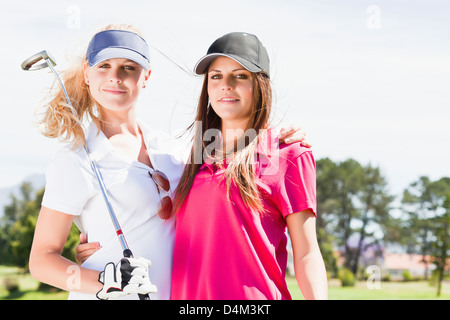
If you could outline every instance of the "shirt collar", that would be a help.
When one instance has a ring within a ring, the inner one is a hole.
[[[86,140],[88,144],[91,156],[94,160],[99,161],[103,158],[108,154],[113,151],[113,147],[109,140],[92,120],[86,131]],[[138,126],[142,133],[147,150],[154,149],[157,144],[157,137],[148,126],[138,120]]]
[[[259,142],[256,148],[255,152],[255,156],[264,163],[266,163],[272,157],[278,154],[279,150],[279,139],[277,131],[273,127],[268,129],[261,129],[259,136]],[[212,159],[207,158],[203,162],[201,169],[207,168],[214,173],[214,167],[215,165]],[[226,169],[227,166],[226,161],[223,165]],[[266,158],[266,160],[263,159]]]

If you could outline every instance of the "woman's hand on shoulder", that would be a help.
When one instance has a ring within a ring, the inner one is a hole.
[[[302,146],[306,147],[311,148],[312,145],[308,142],[306,140],[306,134],[302,129],[300,126],[294,125],[290,125],[286,128],[282,128],[280,129],[279,138],[279,144],[286,143],[286,144],[290,144],[296,142],[300,142]]]

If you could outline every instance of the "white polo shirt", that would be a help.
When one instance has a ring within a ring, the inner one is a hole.
[[[98,128],[93,122],[86,132],[87,141],[107,188],[111,203],[129,246],[135,257],[144,257],[152,262],[149,271],[150,280],[158,287],[158,292],[150,295],[150,299],[170,299],[175,222],[174,217],[164,221],[156,213],[156,208],[160,199],[155,185],[148,172],[154,170],[141,162],[126,159],[115,153],[112,145],[101,130],[97,136]],[[84,267],[101,271],[108,262],[117,263],[124,255],[104,201],[97,179],[90,166],[86,153],[83,148],[73,151],[70,146],[63,146],[46,170],[46,187],[42,203],[45,207],[75,216],[74,221],[81,232],[88,234],[88,242],[99,242],[102,247],[81,265]],[[139,123],[153,167],[165,173],[169,179],[172,193],[175,189],[183,171],[185,149],[177,142],[160,132],[151,131],[143,124]],[[95,295],[71,292],[68,299],[97,299]],[[129,295],[125,299],[138,299],[137,295]]]

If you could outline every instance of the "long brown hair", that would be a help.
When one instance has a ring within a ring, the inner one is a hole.
[[[224,178],[226,178],[227,193],[228,197],[231,185],[234,182],[239,189],[240,193],[245,205],[250,208],[260,211],[262,210],[262,204],[258,189],[254,179],[254,170],[253,165],[256,149],[259,139],[259,134],[260,130],[268,128],[270,118],[272,102],[272,93],[270,80],[264,72],[252,73],[253,85],[253,99],[252,116],[245,130],[254,129],[257,134],[255,138],[251,141],[235,141],[235,147],[231,154],[226,155],[227,159],[231,159],[228,163]],[[195,177],[205,160],[203,156],[205,152],[206,145],[203,138],[206,131],[212,129],[221,130],[221,119],[209,105],[209,99],[207,90],[208,82],[208,72],[205,76],[199,100],[195,122],[189,126],[188,130],[195,129],[190,157],[175,192],[175,198],[174,200],[176,212],[180,208],[187,197],[192,186]],[[201,161],[197,156],[202,155]],[[201,128],[194,128],[199,124]],[[237,149],[236,146],[243,146]]]
[[[86,56],[74,62],[72,66],[62,73],[62,78],[73,107],[73,111],[67,102],[63,91],[59,84],[55,82],[56,90],[53,90],[49,93],[48,100],[38,111],[38,125],[42,134],[47,137],[53,138],[57,138],[62,141],[72,143],[74,149],[85,144],[85,137],[82,123],[86,119],[93,121],[100,129],[102,124],[101,110],[98,109],[93,98],[90,93],[89,87],[85,82],[83,66],[87,61]],[[98,32],[109,30],[124,30],[134,32],[142,36],[142,34],[136,27],[125,24],[112,24],[101,28]]]

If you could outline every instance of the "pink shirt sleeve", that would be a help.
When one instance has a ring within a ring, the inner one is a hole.
[[[310,208],[317,217],[316,208],[316,173],[315,162],[311,151],[309,150],[301,153],[298,157],[291,159],[287,159],[288,162],[284,178],[280,183],[279,203],[281,212],[284,218],[285,217],[290,214],[300,212]]]

